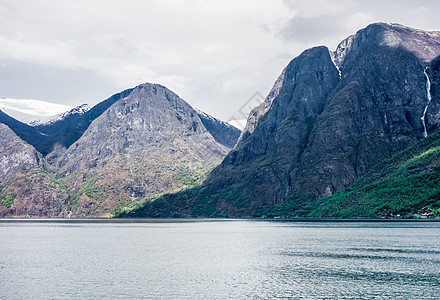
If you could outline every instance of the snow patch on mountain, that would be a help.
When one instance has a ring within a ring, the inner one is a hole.
[[[86,104],[82,104],[67,111],[56,115],[43,122],[39,121],[35,121],[31,122],[32,127],[33,126],[46,126],[51,125],[68,117],[69,116],[79,114],[77,115],[81,115],[85,113],[91,109],[91,107],[90,106]]]
[[[52,117],[58,114],[71,110],[72,106],[62,104],[58,104],[41,100],[29,99],[0,98],[0,110],[1,110],[12,117],[24,123],[30,124],[36,121],[42,122],[46,122]]]
[[[229,124],[240,130],[244,130],[246,126],[247,120],[248,119],[239,119],[237,120],[232,120],[228,121]]]
[[[217,124],[221,124],[229,128],[236,127],[232,125],[231,126],[230,122],[225,122],[214,117],[196,108],[194,108],[198,114],[199,116],[211,121],[212,122]]]

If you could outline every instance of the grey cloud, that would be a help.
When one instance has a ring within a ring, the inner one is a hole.
[[[289,20],[286,26],[280,30],[278,34],[287,42],[293,42],[308,43],[321,40],[329,37],[338,36],[341,30],[340,18],[336,16],[331,16],[315,17],[307,18],[299,16],[296,16]]]
[[[128,5],[116,0],[106,1],[64,1],[0,0],[0,37],[2,44],[0,55],[0,97],[31,98],[73,105],[85,102],[93,104],[121,90],[148,81],[164,84],[196,107],[225,120],[236,114],[242,105],[257,91],[265,95],[288,62],[307,48],[323,44],[332,49],[342,40],[373,21],[397,22],[413,27],[436,30],[440,29],[440,20],[437,16],[439,7],[439,1],[381,0],[362,1],[358,0],[297,0],[240,2],[208,1],[197,3],[190,1],[135,1]]]
[[[73,70],[51,67],[51,66],[35,64],[12,60],[0,61],[0,97],[23,98],[49,100],[69,105],[78,105],[85,102],[91,104],[103,100],[116,92],[113,85],[105,80],[96,76],[92,71],[81,69],[77,70]]]

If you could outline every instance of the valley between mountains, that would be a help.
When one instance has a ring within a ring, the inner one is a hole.
[[[173,92],[158,84],[146,83],[118,93],[88,110],[78,109],[51,123],[27,125],[0,111],[0,216],[7,217],[211,217],[320,217],[343,218],[432,218],[440,216],[440,136],[438,132],[440,116],[440,32],[425,31],[394,24],[374,23],[342,41],[335,51],[319,46],[306,50],[286,66],[263,103],[251,111],[243,132],[192,107]]]

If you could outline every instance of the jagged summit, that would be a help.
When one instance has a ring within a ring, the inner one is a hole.
[[[404,26],[400,24],[392,23],[384,23],[380,22],[371,24],[345,39],[338,45],[335,51],[328,50],[331,58],[341,77],[346,57],[352,53],[361,53],[364,51],[369,51],[367,48],[378,46],[379,47],[403,48],[417,57],[425,64],[433,60],[440,52],[440,31],[427,31]],[[273,99],[278,95],[281,88],[283,86],[286,67],[275,82],[271,90],[263,103],[253,109],[249,114],[245,128],[241,134],[240,141],[248,137],[254,130],[259,119],[268,111],[272,104]],[[307,49],[302,55],[313,49]],[[318,46],[320,48],[326,46]]]
[[[360,30],[354,35],[349,36],[338,45],[336,50],[332,53],[335,63],[338,68],[343,68],[345,58],[351,51],[360,51],[361,47],[384,46],[398,48],[400,47],[413,54],[421,60],[426,63],[434,59],[440,51],[440,31],[427,31],[404,26],[399,24],[391,23],[374,23]]]

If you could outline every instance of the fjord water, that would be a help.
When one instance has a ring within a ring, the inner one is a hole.
[[[140,222],[84,222],[50,221],[40,222],[8,221],[0,222],[0,299],[440,299],[440,223],[422,222],[276,222],[254,221],[191,221],[147,220]]]

